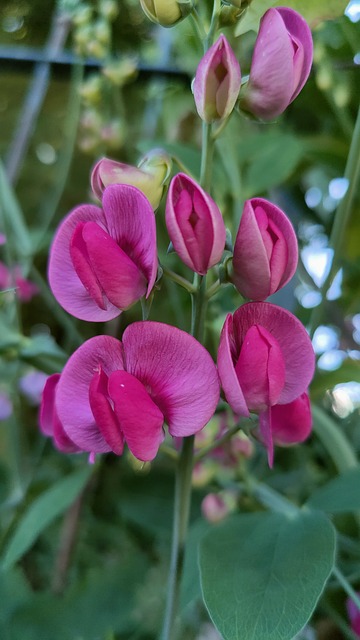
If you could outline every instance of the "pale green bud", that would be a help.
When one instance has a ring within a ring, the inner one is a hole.
[[[140,0],[141,7],[148,18],[152,21],[165,27],[170,27],[174,25],[189,14],[193,7],[193,3],[192,0]]]

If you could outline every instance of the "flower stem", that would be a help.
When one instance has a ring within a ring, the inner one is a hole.
[[[206,289],[206,276],[200,276],[195,273],[194,280],[194,285],[197,285],[196,292],[192,296],[192,313],[191,334],[198,340],[202,342],[204,335],[206,310],[207,306]]]
[[[178,608],[180,588],[185,551],[185,545],[188,527],[191,499],[191,483],[193,463],[193,454],[194,436],[190,436],[183,439],[182,447],[176,470],[175,485],[174,514],[172,547],[170,569],[169,573],[168,594],[166,605],[165,616],[161,640],[175,640],[175,620]]]
[[[340,428],[321,408],[313,404],[312,409],[314,420],[313,430],[331,457],[335,465],[340,473],[344,472],[358,465],[356,456],[352,447]]]
[[[335,564],[333,568],[333,573],[336,578],[343,588],[347,594],[353,601],[359,610],[360,612],[360,598],[344,575]]]

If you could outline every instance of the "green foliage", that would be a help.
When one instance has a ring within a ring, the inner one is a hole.
[[[333,479],[318,489],[312,494],[307,503],[308,507],[319,509],[331,513],[341,513],[352,512],[360,509],[360,467],[355,467]]]
[[[71,504],[83,489],[90,477],[92,472],[92,467],[88,466],[79,470],[59,481],[52,487],[40,495],[30,506],[25,512],[20,521],[8,545],[3,558],[2,569],[5,571],[11,568],[23,555],[31,546],[42,532],[55,518],[63,513]]]
[[[213,621],[225,640],[290,640],[299,632],[309,619],[322,592],[333,566],[335,549],[335,532],[329,520],[322,514],[317,512],[302,511],[297,514],[263,513],[237,516],[216,527],[206,535],[200,546],[200,564],[202,588],[206,606]]]

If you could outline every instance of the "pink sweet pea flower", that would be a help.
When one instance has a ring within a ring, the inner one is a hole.
[[[218,355],[218,367],[220,379],[228,402],[235,413],[241,416],[249,416],[250,411],[260,414],[260,429],[261,437],[268,451],[269,465],[273,464],[273,440],[270,410],[274,405],[283,405],[291,403],[306,390],[314,373],[315,357],[311,341],[305,329],[298,319],[289,312],[273,304],[261,302],[246,303],[227,317],[221,334]]]
[[[23,277],[20,265],[16,265],[10,270],[4,263],[0,262],[0,289],[13,289],[18,298],[22,302],[30,302],[34,295],[38,295],[39,291],[37,285]]]
[[[94,194],[100,201],[105,188],[111,184],[128,184],[137,187],[148,199],[154,210],[159,206],[165,188],[170,176],[172,163],[171,158],[167,152],[161,149],[155,149],[148,152],[140,161],[137,167],[109,159],[105,157],[98,161],[93,169],[91,177],[91,186]]]
[[[306,391],[297,398],[288,404],[276,405],[270,408],[271,420],[271,430],[273,439],[276,444],[282,446],[290,445],[302,442],[307,439],[311,432],[312,424],[312,417],[309,397]]]
[[[81,451],[67,435],[64,430],[55,406],[55,397],[56,391],[60,378],[60,374],[56,373],[48,377],[43,390],[42,399],[39,414],[39,423],[42,433],[46,436],[52,438],[54,446],[60,451],[64,453],[75,453]]]
[[[243,212],[235,242],[234,248],[232,281],[240,293],[251,300],[263,300],[285,286],[295,273],[298,259],[298,249],[296,235],[291,223],[283,211],[277,206],[262,198],[253,198],[245,202]]]
[[[13,412],[13,406],[9,394],[4,391],[0,391],[0,421],[8,419],[12,414]]]
[[[234,108],[241,86],[241,72],[239,64],[233,51],[225,36],[221,35],[218,39],[209,49],[199,63],[193,85],[193,90],[196,107],[199,115],[205,122],[210,123],[217,120],[222,120],[228,117]]]
[[[313,51],[313,45],[311,31],[303,17],[291,8],[281,7],[268,9],[261,20],[252,60],[249,79],[243,95],[242,107],[261,119],[270,121],[280,115],[297,96],[303,87],[309,75],[312,63]]]
[[[348,598],[346,602],[346,606],[351,625],[352,630],[360,639],[360,611],[358,607],[352,599]],[[360,597],[360,592],[358,592],[358,596]]]
[[[151,205],[144,195],[137,188],[127,185],[111,185],[103,191],[103,210],[93,205],[81,205],[68,214],[58,229],[51,249],[49,265],[49,282],[54,295],[64,309],[79,319],[91,321],[105,321],[114,318],[145,295],[148,297],[153,287],[157,272],[157,261],[155,219]]]
[[[175,250],[183,262],[191,269],[201,275],[205,275],[209,269],[219,262],[225,247],[226,233],[224,222],[220,210],[212,199],[195,181],[185,174],[179,173],[172,180],[170,184],[167,198],[165,219],[169,235]]]
[[[190,335],[176,328],[162,323],[148,321],[132,323],[124,332],[122,342],[112,337],[102,335],[92,338],[86,342],[71,356],[62,373],[56,392],[56,407],[59,418],[68,437],[82,450],[97,453],[112,451],[121,456],[125,442],[134,456],[143,461],[149,461],[154,458],[164,438],[163,423],[167,423],[171,436],[182,437],[194,434],[205,426],[215,411],[219,397],[219,383],[216,368],[208,352]]]

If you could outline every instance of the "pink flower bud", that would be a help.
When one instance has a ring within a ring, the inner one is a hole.
[[[172,180],[169,188],[166,206],[166,224],[170,238],[176,251],[183,262],[191,269],[201,275],[205,275],[209,269],[220,261],[225,246],[226,232],[224,222],[220,210],[210,196],[193,180],[185,174],[179,173]]]
[[[310,28],[302,16],[292,9],[285,7],[269,8],[263,16],[255,45],[250,72],[249,82],[244,92],[241,107],[263,120],[271,120],[280,115],[297,96],[303,87],[310,73],[313,53],[313,44]]]
[[[261,198],[253,198],[245,202],[243,212],[234,246],[233,269],[232,280],[235,286],[242,295],[253,300],[263,300],[283,287],[293,276],[297,266],[298,256],[297,239],[291,223],[283,211],[271,202]]]
[[[201,508],[203,515],[208,521],[212,523],[216,523],[221,521],[229,515],[235,506],[235,501],[232,495],[232,501],[227,499],[228,496],[224,492],[221,494],[210,493],[205,496],[202,502]],[[233,505],[229,503],[233,501]]]
[[[241,82],[241,73],[239,64],[232,49],[229,44],[225,36],[221,35],[213,46],[209,49],[200,62],[198,66],[193,86],[193,90],[196,107],[200,117],[206,122],[210,123],[217,120],[222,120],[228,117],[234,108],[240,90]]]
[[[115,161],[107,158],[103,158],[94,166],[91,177],[91,186],[94,194],[100,201],[105,188],[111,184],[127,184],[137,187],[148,199],[155,210],[159,205],[166,185],[170,175],[172,162],[170,157],[163,149],[154,149],[144,156],[140,161],[138,167]]]

